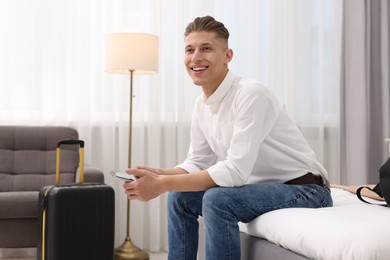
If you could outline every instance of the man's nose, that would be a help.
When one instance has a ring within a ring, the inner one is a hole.
[[[193,53],[192,58],[193,61],[197,61],[202,59],[202,55],[200,51],[199,50],[195,50]]]

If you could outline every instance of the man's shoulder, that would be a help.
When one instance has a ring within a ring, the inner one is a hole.
[[[257,80],[255,79],[245,78],[241,78],[237,77],[235,80],[235,84],[238,92],[242,94],[253,95],[262,95],[272,93],[272,91],[271,90],[267,88]]]
[[[236,78],[235,83],[235,90],[234,99],[238,101],[242,101],[247,102],[250,100],[256,100],[264,104],[269,103],[275,104],[279,107],[281,106],[282,102],[280,99],[272,89],[266,87],[257,80],[253,79],[243,78]]]

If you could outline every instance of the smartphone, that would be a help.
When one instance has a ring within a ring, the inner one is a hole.
[[[112,170],[111,172],[110,170],[110,174],[115,178],[116,178],[126,181],[132,181],[136,180],[136,177],[133,175],[128,174],[123,172],[120,172]]]

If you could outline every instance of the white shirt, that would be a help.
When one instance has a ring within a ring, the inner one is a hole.
[[[327,177],[327,172],[317,160],[314,153],[297,127],[288,115],[285,107],[273,92],[256,82],[239,78],[229,72],[222,83],[208,99],[203,93],[197,98],[192,116],[191,133],[191,141],[187,158],[183,163],[177,166],[191,173],[206,169],[215,183],[220,186],[227,187],[240,186],[246,184],[270,181],[283,182],[302,176],[309,172]]]

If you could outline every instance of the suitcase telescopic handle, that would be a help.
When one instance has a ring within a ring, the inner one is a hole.
[[[65,140],[60,140],[57,144],[57,148],[61,148],[59,147],[64,144],[73,145],[80,145],[80,148],[84,148],[84,141],[82,140],[67,139]]]
[[[60,140],[57,144],[56,153],[56,184],[57,186],[60,182],[60,146],[65,144],[68,145],[78,145],[80,146],[79,151],[80,161],[79,159],[80,179],[80,183],[84,183],[84,141],[82,140],[68,139],[64,140]]]

